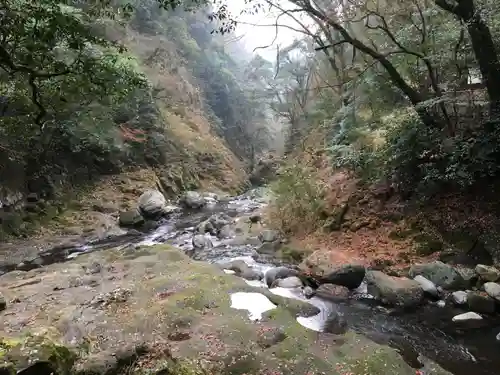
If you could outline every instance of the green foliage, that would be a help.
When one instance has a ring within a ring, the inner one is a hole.
[[[315,175],[314,168],[303,163],[297,164],[293,163],[282,171],[277,181],[271,185],[272,192],[275,198],[270,209],[270,213],[272,221],[277,227],[285,233],[303,233],[316,229],[323,205],[323,196],[325,192],[325,187],[320,179]]]

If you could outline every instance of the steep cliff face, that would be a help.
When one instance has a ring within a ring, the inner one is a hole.
[[[180,12],[163,12],[151,8],[155,2],[139,1],[135,17],[124,24],[111,20],[100,21],[96,28],[109,39],[120,42],[128,49],[124,55],[130,57],[137,70],[147,77],[147,87],[131,88],[129,95],[118,104],[109,105],[75,103],[76,109],[73,116],[62,117],[52,134],[47,149],[40,154],[29,152],[29,142],[17,144],[19,138],[7,128],[0,126],[0,132],[8,135],[0,147],[20,148],[20,155],[13,151],[0,154],[0,234],[26,235],[42,221],[56,217],[64,208],[62,202],[90,186],[100,186],[101,191],[106,188],[100,181],[109,181],[106,176],[123,174],[132,171],[148,170],[152,173],[139,173],[134,176],[148,176],[141,186],[158,187],[171,198],[188,189],[211,189],[233,191],[245,186],[246,170],[245,147],[250,144],[247,135],[241,126],[235,133],[234,126],[249,123],[249,117],[244,117],[245,99],[237,84],[234,75],[227,69],[229,57],[225,54],[223,40],[211,36],[205,15]],[[224,90],[222,102],[217,101],[221,86]],[[224,117],[225,111],[231,111],[231,116]],[[218,74],[219,70],[224,72],[224,80]],[[236,98],[235,102],[227,102],[228,98]],[[130,193],[126,199],[136,199]]]

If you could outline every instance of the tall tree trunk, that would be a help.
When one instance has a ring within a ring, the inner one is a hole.
[[[497,117],[500,113],[500,62],[490,29],[481,16],[479,12],[476,8],[473,0],[435,0],[436,5],[447,11],[456,15],[466,26],[469,34],[476,59],[491,102],[491,114]]]

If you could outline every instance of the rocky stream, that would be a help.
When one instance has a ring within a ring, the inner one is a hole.
[[[35,331],[86,353],[74,366],[76,374],[118,374],[126,372],[105,372],[119,365],[121,356],[115,353],[122,346],[134,344],[134,363],[140,363],[137,343],[155,346],[168,345],[174,357],[208,358],[208,362],[225,363],[225,374],[366,374],[419,374],[492,375],[500,373],[500,343],[497,339],[500,329],[500,316],[492,311],[463,320],[455,318],[469,310],[454,302],[461,294],[448,294],[419,272],[409,286],[399,279],[385,280],[389,276],[352,265],[345,266],[328,283],[303,273],[298,267],[273,257],[269,245],[280,241],[276,233],[261,225],[259,213],[267,203],[266,195],[259,189],[237,197],[220,199],[214,195],[205,196],[202,203],[169,206],[168,218],[161,220],[154,229],[144,232],[130,230],[102,239],[64,243],[19,262],[4,261],[0,267],[0,291],[3,296],[0,315],[4,340],[0,345],[0,358],[5,357],[18,373],[44,375],[44,371],[30,372],[43,358],[32,353],[12,354],[19,343],[18,334]],[[261,365],[266,368],[280,368],[278,373],[256,368]],[[364,361],[380,352],[380,357]],[[229,357],[234,358],[229,365],[224,360]]]

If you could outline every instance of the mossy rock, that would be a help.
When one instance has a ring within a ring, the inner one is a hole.
[[[77,358],[77,354],[66,346],[51,339],[49,335],[43,334],[29,335],[16,339],[8,339],[4,338],[0,343],[0,356],[1,360],[16,371],[20,371],[36,364],[43,364],[43,368],[49,368],[59,375],[69,375],[74,364]]]

